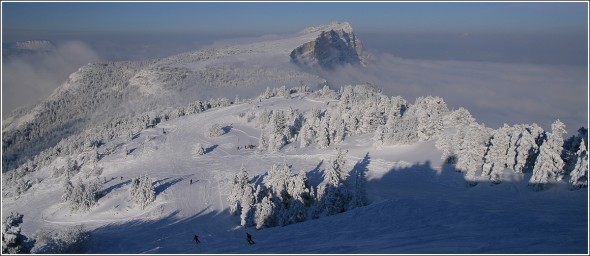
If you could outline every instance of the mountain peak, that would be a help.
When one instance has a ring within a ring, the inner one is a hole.
[[[302,31],[305,33],[317,33],[317,35],[313,40],[302,45],[293,50],[290,55],[292,62],[303,67],[318,67],[324,69],[330,69],[347,64],[365,66],[364,55],[361,42],[358,38],[352,31],[351,25],[347,22],[332,22],[330,24],[307,28]]]
[[[328,24],[324,24],[317,26],[309,27],[302,30],[301,33],[314,33],[328,31],[334,30],[335,31],[343,31],[349,34],[353,32],[352,27],[349,23],[345,21],[343,22],[334,21]]]

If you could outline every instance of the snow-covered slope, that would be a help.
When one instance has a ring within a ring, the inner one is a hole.
[[[194,101],[220,97],[231,99],[235,97],[249,98],[258,95],[266,88],[284,86],[288,88],[303,85],[316,89],[324,84],[325,80],[314,74],[307,73],[291,62],[290,53],[296,48],[320,38],[327,33],[335,29],[341,33],[353,33],[349,23],[334,23],[328,25],[306,30],[296,34],[288,35],[273,39],[262,39],[254,43],[230,45],[184,53],[160,59],[141,61],[127,61],[104,63],[89,63],[74,73],[46,99],[27,112],[16,112],[4,118],[3,131],[7,142],[3,162],[4,169],[11,169],[43,150],[54,145],[66,135],[74,134],[85,128],[100,124],[105,120],[157,109],[182,106]],[[330,48],[331,54],[348,55],[348,49],[341,48],[341,43],[333,40],[323,42],[323,46]],[[26,130],[34,130],[33,136],[23,136]],[[43,44],[31,42],[22,44],[34,46]],[[352,45],[359,41],[353,37]],[[23,154],[24,147],[28,151]],[[334,51],[344,51],[341,54]]]
[[[292,99],[274,98],[244,102],[175,119],[141,131],[132,138],[120,137],[98,148],[102,152],[108,148],[111,153],[95,164],[87,163],[73,179],[100,177],[103,195],[89,212],[72,212],[60,199],[63,192],[61,179],[52,177],[54,170],[64,165],[67,158],[61,157],[34,173],[35,184],[24,194],[18,197],[4,196],[2,214],[17,211],[25,215],[22,232],[30,236],[41,228],[61,229],[82,224],[92,234],[87,253],[413,253],[587,253],[587,189],[570,191],[564,182],[542,192],[535,192],[526,187],[530,174],[514,174],[512,179],[498,185],[483,182],[474,187],[468,186],[462,174],[444,164],[433,140],[407,145],[393,145],[374,148],[371,134],[349,137],[340,144],[319,150],[315,144],[301,149],[298,142],[289,144],[277,152],[242,149],[244,145],[257,144],[262,132],[256,123],[242,117],[242,113],[291,108],[303,112],[313,109],[336,108],[333,100],[313,96],[295,95]],[[229,215],[227,198],[234,176],[243,165],[252,180],[260,180],[273,164],[288,163],[294,172],[304,170],[314,186],[320,182],[328,160],[334,156],[336,147],[348,150],[346,169],[368,168],[366,189],[370,205],[338,214],[287,226],[259,229],[239,227],[239,217]],[[155,202],[143,210],[129,201],[129,179],[145,174],[151,177],[157,194]],[[213,122],[226,127],[223,136],[211,138],[204,135]],[[195,155],[195,146],[200,143],[207,150],[204,155]],[[80,160],[92,155],[91,150],[70,157]],[[250,246],[246,241],[246,232],[251,233],[256,244]],[[200,235],[201,244],[196,244],[192,239],[194,234]]]

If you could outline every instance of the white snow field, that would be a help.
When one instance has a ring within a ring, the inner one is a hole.
[[[287,145],[278,152],[258,151],[236,147],[252,144],[257,145],[261,130],[253,123],[239,117],[240,113],[265,109],[297,109],[303,112],[315,108],[333,107],[328,101],[306,96],[296,96],[290,99],[276,97],[260,101],[256,100],[213,109],[164,122],[143,131],[134,139],[120,138],[103,145],[113,147],[115,151],[98,162],[96,166],[104,168],[100,178],[104,195],[87,213],[71,212],[61,198],[63,191],[61,178],[52,178],[52,169],[63,165],[66,160],[61,157],[33,174],[41,181],[19,197],[3,197],[3,214],[17,211],[25,215],[21,230],[28,237],[41,228],[61,229],[82,224],[91,234],[87,254],[202,254],[314,253],[356,254],[379,253],[387,254],[440,253],[458,254],[499,253],[587,254],[588,250],[588,189],[570,190],[566,180],[538,193],[527,186],[531,174],[504,173],[512,178],[499,184],[481,182],[473,187],[468,186],[463,174],[444,164],[433,140],[407,145],[382,146],[379,150],[373,146],[372,135],[350,136],[342,144],[319,150],[313,145],[300,149],[298,141]],[[310,183],[315,186],[321,181],[326,161],[335,155],[335,147],[348,149],[347,169],[368,167],[366,189],[370,205],[338,214],[286,226],[260,229],[241,227],[239,217],[228,214],[228,196],[233,178],[243,165],[251,179],[259,179],[274,164],[288,163],[294,173],[304,170],[308,175]],[[144,209],[134,205],[128,200],[130,179],[145,174],[153,178],[157,199]],[[226,134],[213,139],[204,135],[212,123],[218,123],[225,127]],[[195,155],[195,147],[199,142],[205,149],[205,155]],[[256,244],[248,245],[245,232],[251,233]],[[192,237],[199,234],[201,244],[196,244]],[[84,168],[74,179],[86,174]]]

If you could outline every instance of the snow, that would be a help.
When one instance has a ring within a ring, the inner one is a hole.
[[[276,97],[261,101],[246,102],[175,119],[141,131],[136,139],[120,138],[106,146],[116,145],[115,152],[97,163],[103,170],[100,180],[107,178],[101,189],[105,194],[89,212],[73,214],[61,200],[62,190],[60,179],[51,177],[51,167],[64,165],[62,157],[35,174],[43,180],[18,198],[3,196],[3,216],[15,210],[24,215],[22,233],[30,237],[39,228],[64,228],[82,223],[92,236],[87,253],[147,253],[151,254],[252,253],[429,253],[509,253],[588,253],[588,189],[572,191],[564,181],[546,191],[534,192],[527,185],[531,173],[518,174],[508,170],[502,174],[513,178],[500,184],[481,182],[473,187],[468,186],[463,174],[444,164],[433,140],[407,145],[387,145],[377,149],[373,145],[372,134],[348,137],[342,144],[319,150],[314,144],[301,149],[298,142],[289,144],[278,152],[258,152],[254,149],[236,149],[240,146],[257,143],[261,133],[254,121],[249,123],[238,117],[239,113],[268,109],[298,109],[303,112],[314,108],[327,107],[325,100],[305,96],[288,99]],[[289,163],[296,174],[301,170],[307,172],[311,183],[316,186],[322,179],[322,170],[327,168],[326,163],[337,154],[335,148],[349,150],[345,168],[350,169],[362,160],[368,167],[366,190],[370,204],[347,212],[287,226],[258,230],[240,227],[239,216],[229,215],[227,198],[233,177],[243,165],[251,178],[258,179],[274,164]],[[128,198],[131,179],[143,175],[152,176],[156,192],[156,200],[144,209],[134,205]],[[206,130],[215,122],[227,128],[225,134],[212,138],[206,136]],[[195,148],[200,142],[206,153],[200,156],[195,154]],[[251,233],[256,244],[248,245],[245,232]],[[192,240],[195,233],[199,235],[201,243],[197,244]],[[125,154],[124,148],[131,149],[131,154]]]

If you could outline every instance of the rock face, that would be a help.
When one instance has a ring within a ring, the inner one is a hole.
[[[348,64],[365,66],[364,54],[362,48],[362,44],[356,35],[352,32],[352,28],[349,23],[345,22],[339,23],[334,22],[328,25],[306,29],[304,32],[319,32],[319,36],[314,40],[306,43],[293,50],[290,55],[292,62],[304,67],[316,68],[317,67],[330,70],[338,66]]]

